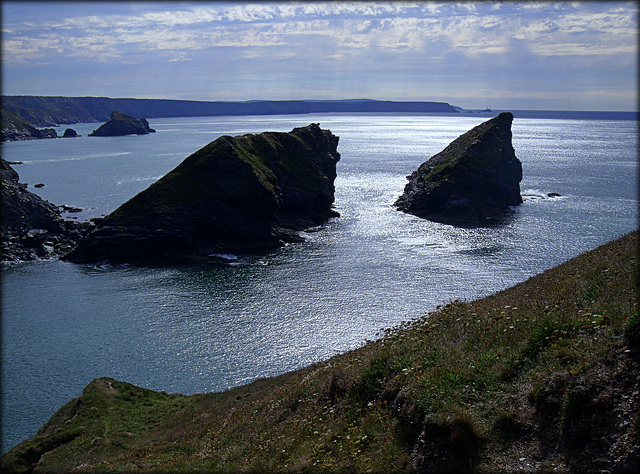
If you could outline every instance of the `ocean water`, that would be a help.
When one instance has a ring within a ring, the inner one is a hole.
[[[3,143],[2,158],[23,163],[14,167],[28,185],[44,183],[46,187],[31,190],[52,202],[80,207],[85,211],[67,216],[85,220],[106,214],[169,171],[190,154],[221,135],[281,131],[316,122],[340,137],[335,209],[342,215],[306,233],[307,240],[263,255],[242,256],[238,265],[199,264],[147,267],[78,265],[56,260],[18,263],[2,270],[2,452],[33,434],[65,403],[77,395],[95,377],[108,376],[156,390],[185,393],[218,391],[264,377],[289,371],[357,347],[386,329],[455,299],[470,300],[501,290],[638,227],[638,122],[634,120],[586,120],[579,118],[519,118],[517,114],[512,127],[514,148],[523,165],[522,193],[525,201],[502,221],[483,228],[459,228],[423,220],[397,211],[391,206],[403,190],[408,174],[458,136],[488,118],[479,116],[369,115],[320,114],[296,116],[215,117],[150,119],[157,133],[139,137],[87,138],[97,124],[75,124],[82,138]],[[562,195],[558,198],[541,198],[552,191]]]

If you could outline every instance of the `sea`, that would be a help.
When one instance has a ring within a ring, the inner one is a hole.
[[[83,220],[105,215],[178,165],[184,158],[220,136],[279,131],[315,123],[339,136],[335,208],[341,215],[303,233],[306,240],[260,255],[238,255],[227,263],[149,266],[115,265],[81,265],[55,260],[16,263],[2,268],[2,369],[1,399],[2,451],[33,435],[63,404],[80,395],[84,386],[97,377],[108,376],[154,390],[188,394],[222,390],[306,366],[360,346],[380,336],[382,330],[423,315],[454,300],[469,301],[497,292],[638,228],[638,114],[514,113],[513,145],[523,167],[521,190],[524,202],[499,221],[479,227],[459,227],[431,222],[398,211],[392,206],[407,182],[406,176],[464,132],[497,114],[479,113],[449,115],[337,114],[175,118],[149,119],[155,134],[120,137],[87,137],[99,124],[72,124],[81,138],[3,143],[2,158],[23,163],[14,166],[30,190],[53,203],[81,208],[83,212],[66,214],[65,218]],[[60,136],[67,126],[57,128]]]

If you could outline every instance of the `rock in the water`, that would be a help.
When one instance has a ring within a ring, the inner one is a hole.
[[[519,184],[522,178],[522,166],[515,153],[511,140],[511,124],[514,116],[507,111],[492,119],[483,123],[457,138],[441,152],[430,158],[408,177],[409,181],[395,205],[400,210],[433,221],[452,224],[482,224],[486,219],[500,216],[512,206],[522,203]]]
[[[75,213],[82,212],[83,210],[82,208],[66,205],[60,205],[58,206],[62,212]]]
[[[2,251],[2,261],[6,262],[49,257],[65,253],[76,244],[82,232],[92,224],[76,223],[63,220],[58,207],[44,200],[35,194],[28,191],[25,186],[18,182],[19,176],[6,161],[0,158],[0,181],[2,192],[1,208],[2,212],[0,224]]]
[[[188,157],[172,171],[104,218],[96,221],[96,228],[81,239],[77,247],[64,258],[73,262],[86,263],[103,261],[136,263],[205,260],[212,254],[247,253],[277,248],[287,242],[300,241],[297,231],[325,222],[330,217],[337,215],[332,209],[336,164],[340,158],[337,148],[338,138],[328,130],[322,130],[317,123],[285,133],[269,132],[232,137],[222,136]]]
[[[70,128],[67,128],[64,132],[62,137],[65,138],[74,138],[79,136],[75,130]]]
[[[121,113],[116,111],[113,111],[108,121],[88,135],[91,136],[113,136],[136,135],[141,135],[155,132],[155,130],[151,129],[146,119],[138,119]]]

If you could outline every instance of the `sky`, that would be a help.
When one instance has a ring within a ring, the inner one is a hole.
[[[377,99],[381,100],[440,101],[465,108],[626,111],[638,109],[638,7],[636,2],[432,2],[401,3],[293,2],[48,2],[2,1],[2,93],[6,95],[47,95],[222,100]]]

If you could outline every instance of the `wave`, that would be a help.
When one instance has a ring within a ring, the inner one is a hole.
[[[544,200],[553,200],[566,199],[567,196],[551,191],[543,191],[536,189],[528,189],[521,192],[521,195],[523,202],[531,201]]]
[[[119,186],[122,185],[126,183],[134,182],[151,181],[156,181],[160,179],[163,175],[158,175],[158,176],[136,177],[121,179],[123,180],[119,180],[115,183]]]
[[[61,158],[42,160],[25,160],[21,161],[21,164],[31,164],[48,163],[55,162],[76,161],[80,161],[85,160],[85,157],[75,157],[73,158]]]

